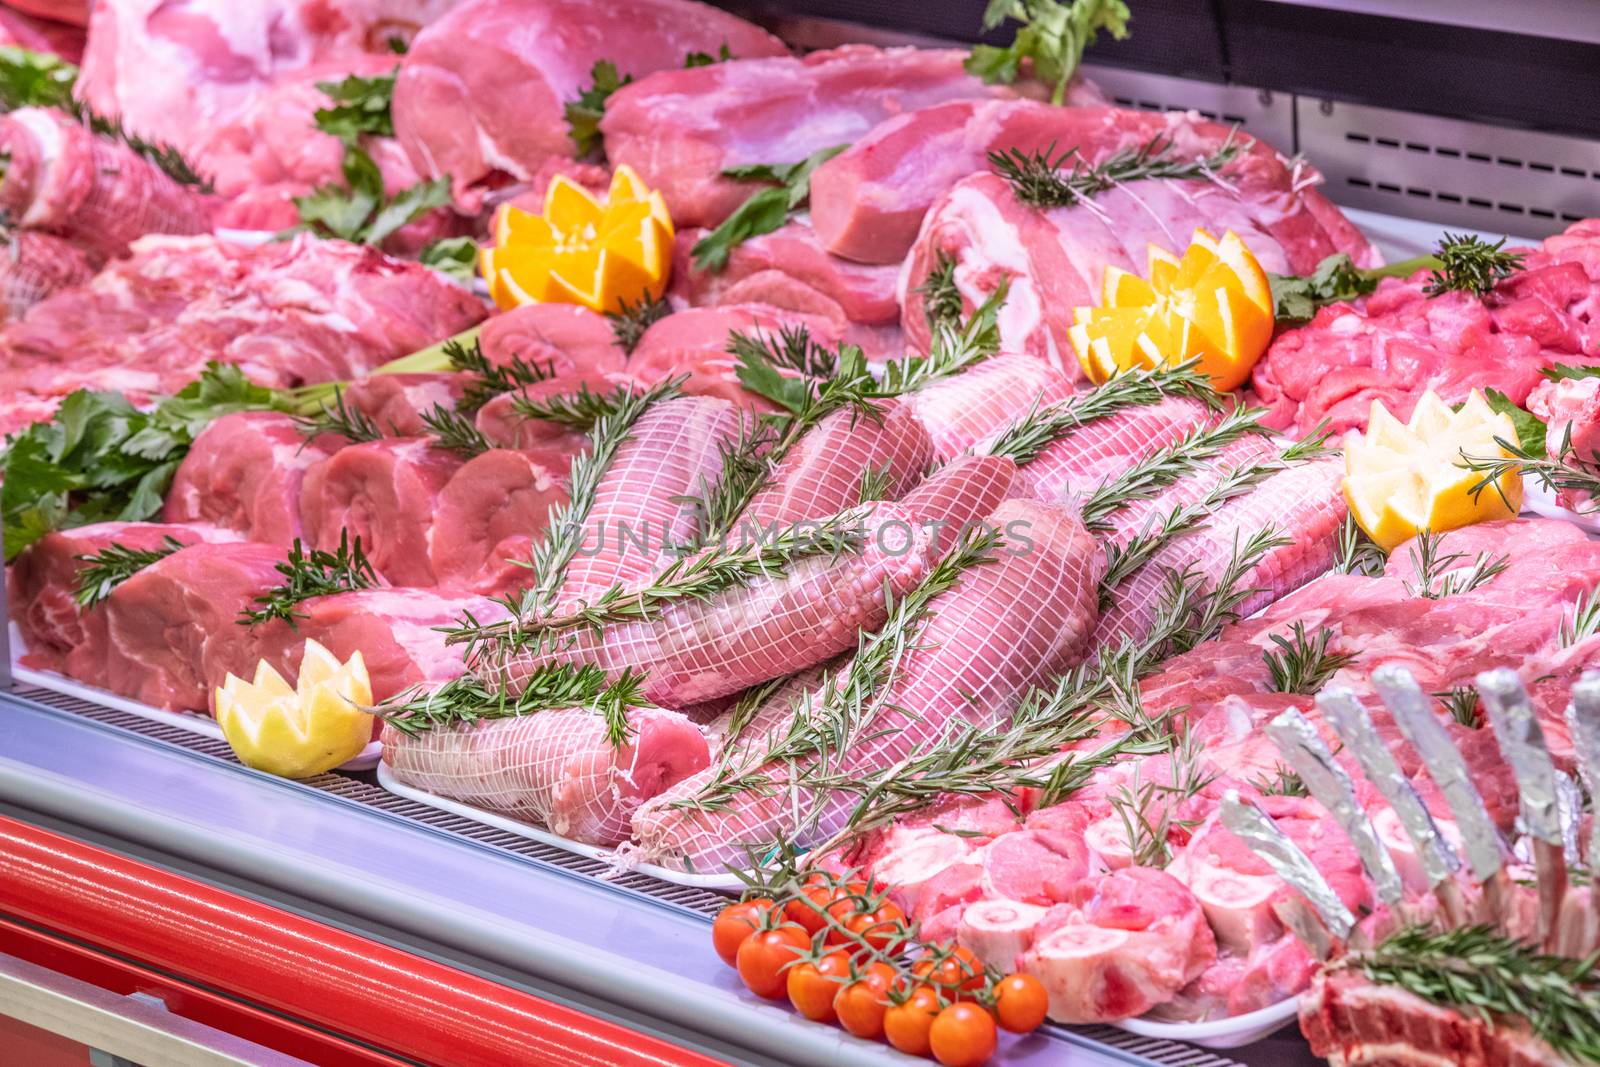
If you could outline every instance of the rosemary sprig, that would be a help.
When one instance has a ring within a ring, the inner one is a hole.
[[[105,600],[114,588],[141,570],[187,546],[166,534],[160,547],[145,550],[131,549],[119,543],[113,543],[93,554],[75,556],[75,561],[86,564],[78,570],[74,599],[81,608],[88,609]]]
[[[1488,1021],[1522,1021],[1553,1050],[1569,1060],[1600,1063],[1600,983],[1595,972],[1596,956],[1580,959],[1546,955],[1487,926],[1462,927],[1439,931],[1413,926],[1394,933],[1369,950],[1350,954],[1329,965],[1336,969],[1353,969],[1380,984],[1398,987],[1425,1000],[1462,1009]]]
[[[1360,575],[1370,577],[1382,576],[1388,557],[1386,552],[1366,535],[1356,522],[1352,515],[1347,514],[1337,533],[1333,569],[1335,573]]]
[[[1540,452],[1524,447],[1520,441],[1512,442],[1500,437],[1494,439],[1503,454],[1481,457],[1468,455],[1463,449],[1459,465],[1481,476],[1469,490],[1474,500],[1485,490],[1492,489],[1509,505],[1500,482],[1510,474],[1532,478],[1546,491],[1586,494],[1600,498],[1600,453],[1583,459],[1572,444],[1572,429],[1569,424],[1556,448],[1547,452]]]
[[[928,354],[924,355],[908,355],[898,360],[887,361],[879,378],[878,397],[896,397],[916,390],[932,382],[961,372],[998,351],[1000,343],[998,316],[1009,292],[1009,279],[1002,279],[993,292],[964,320],[937,323],[933,328]]]
[[[1476,689],[1469,685],[1465,685],[1430,694],[1440,700],[1453,720],[1465,726],[1476,729],[1482,726],[1483,720],[1480,708],[1480,699]]]
[[[1464,553],[1443,554],[1441,550],[1445,536],[1425,529],[1418,534],[1410,551],[1417,577],[1415,584],[1408,580],[1405,586],[1410,595],[1436,600],[1472,591],[1504,571],[1511,564],[1509,555],[1492,558],[1486,553],[1479,553],[1470,569],[1463,573],[1457,562],[1466,558]]]
[[[1269,778],[1258,779],[1253,783],[1263,795],[1293,797],[1309,797],[1309,791],[1301,778],[1285,764],[1279,764],[1274,775]]]
[[[437,403],[430,410],[420,413],[421,420],[433,436],[435,446],[450,451],[469,459],[491,450],[493,446],[476,426],[472,419],[461,412]]]
[[[884,466],[877,468],[869,467],[863,472],[857,494],[857,503],[862,504],[883,499],[888,495],[891,482],[892,464],[885,462]]]
[[[520,626],[525,621],[549,614],[583,537],[585,523],[600,482],[637,420],[655,404],[676,395],[686,377],[680,376],[664,380],[641,392],[625,386],[615,411],[596,420],[590,431],[591,448],[575,456],[570,464],[568,501],[552,509],[544,535],[532,548],[530,566],[537,581],[518,598],[504,601],[513,614],[511,620],[489,624],[480,622],[469,610],[463,613],[456,627],[439,627],[450,643],[467,644],[466,658],[470,661],[487,653],[505,653],[518,649],[525,639]]]
[[[1116,376],[1085,394],[1034,409],[995,438],[988,447],[988,454],[1009,457],[1019,464],[1031,462],[1049,445],[1067,437],[1087,423],[1108,417],[1130,408],[1155,404],[1168,397],[1188,397],[1214,407],[1221,402],[1207,379],[1197,374],[1193,362],[1178,366],[1135,370]]]
[[[1218,776],[1206,771],[1200,757],[1200,749],[1189,730],[1184,728],[1171,749],[1169,766],[1170,782],[1142,781],[1143,764],[1136,764],[1130,781],[1111,796],[1110,803],[1122,823],[1134,864],[1138,866],[1164,868],[1172,859],[1170,840],[1174,833],[1188,830],[1198,825],[1200,820],[1179,817],[1175,810],[1182,801],[1196,796]]]
[[[924,281],[914,290],[924,298],[924,316],[930,330],[938,329],[941,324],[954,324],[960,321],[963,310],[963,298],[954,278],[957,263],[954,257],[947,252],[940,250],[935,266]]]
[[[1593,589],[1581,594],[1573,605],[1572,616],[1563,622],[1558,637],[1559,647],[1566,648],[1572,646],[1600,631],[1600,589]]]
[[[279,618],[297,630],[296,618],[305,617],[296,607],[305,600],[346,591],[377,587],[378,577],[362,550],[360,538],[350,541],[346,531],[341,531],[340,544],[335,552],[318,549],[305,550],[298,538],[294,540],[286,559],[274,568],[287,580],[252,598],[261,608],[243,610],[238,621],[249,628]]]
[[[607,313],[616,342],[627,354],[631,355],[646,331],[655,323],[673,312],[671,306],[664,298],[651,299],[648,294],[642,295],[637,303],[631,304],[625,299],[619,301],[618,311]]]
[[[727,349],[742,366],[771,367],[804,378],[826,378],[834,373],[837,363],[837,351],[815,342],[806,326],[785,324],[778,327],[775,335],[760,330],[750,333],[730,331]]]
[[[1309,695],[1317,692],[1338,670],[1355,661],[1355,655],[1347,652],[1329,652],[1329,645],[1336,636],[1332,629],[1321,626],[1314,637],[1308,635],[1303,622],[1296,621],[1289,636],[1274,634],[1268,635],[1277,649],[1263,651],[1263,657],[1270,674],[1270,688],[1277,692]]]
[[[294,422],[299,432],[308,440],[323,434],[333,434],[343,437],[352,444],[380,440],[385,436],[374,420],[363,411],[348,406],[341,387],[335,386],[331,403],[324,401],[318,414],[295,416]]]
[[[450,368],[467,376],[467,382],[457,409],[469,413],[476,411],[492,398],[555,377],[554,363],[541,366],[527,362],[514,355],[504,364],[491,363],[484,355],[478,336],[473,335],[469,345],[456,338],[445,341],[440,349]]]
[[[826,769],[833,757],[845,752],[870,725],[878,710],[877,696],[893,676],[904,656],[914,648],[933,601],[956,584],[966,571],[992,561],[1001,542],[1000,532],[992,529],[972,529],[931,570],[920,584],[898,600],[890,603],[886,621],[876,632],[862,634],[857,651],[844,670],[825,679],[818,693],[806,693],[786,732],[764,752],[765,763],[755,767],[736,766],[737,755],[726,752],[713,778],[695,795],[673,803],[676,808],[710,811],[724,810],[746,791],[772,796],[779,790],[769,768],[779,764],[794,770],[803,764]]]
[[[989,152],[988,159],[993,171],[1009,184],[1020,201],[1041,209],[1089,204],[1095,196],[1117,186],[1139,180],[1185,180],[1214,179],[1242,150],[1231,132],[1225,143],[1209,156],[1184,158],[1176,154],[1174,139],[1159,134],[1141,146],[1120,151],[1097,164],[1088,164],[1076,146],[1057,155],[1055,145],[1029,153],[1016,148]]]
[[[645,704],[641,690],[643,675],[629,670],[608,683],[606,671],[595,664],[558,664],[540,666],[527,678],[522,689],[513,696],[503,686],[491,686],[469,672],[430,691],[410,690],[370,709],[402,733],[415,738],[430,730],[454,726],[473,726],[479,722],[518,717],[540,711],[591,706],[606,719],[609,743],[615,748],[626,742],[629,729],[626,713],[629,708]]]
[[[549,421],[588,433],[600,419],[615,416],[630,394],[629,387],[624,386],[608,393],[597,393],[590,391],[586,383],[580,383],[575,391],[563,394],[554,394],[537,398],[521,395],[513,397],[511,404],[513,411],[524,419]]]
[[[1463,234],[1457,235],[1446,232],[1435,254],[1441,265],[1430,274],[1430,279],[1423,292],[1432,298],[1450,291],[1462,291],[1480,297],[1488,295],[1495,286],[1523,267],[1525,254],[1502,250],[1507,238],[1491,243],[1477,237]]]

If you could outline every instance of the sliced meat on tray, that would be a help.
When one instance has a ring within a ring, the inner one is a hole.
[[[617,92],[608,100],[601,126],[608,158],[615,164],[628,164],[653,188],[662,192],[678,228],[718,225],[759,186],[724,177],[723,170],[743,165],[795,163],[824,148],[853,143],[880,122],[900,113],[953,99],[1015,96],[1008,87],[986,85],[963,69],[964,51],[850,45],[797,58],[756,59],[657,73]]]
[[[245,542],[191,545],[138,572],[113,590],[102,610],[90,614],[87,638],[67,656],[67,673],[118,694],[164,709],[207,710],[212,689],[255,643],[249,629],[239,623],[241,613],[253,607],[252,599],[284,581],[276,566],[286,558],[281,546]]]
[[[164,523],[102,522],[47,534],[19,554],[7,570],[8,602],[26,647],[28,665],[55,669],[61,657],[84,642],[86,635],[82,609],[76,598],[80,572],[85,565],[78,557],[97,553],[115,544],[137,552],[167,548],[167,537],[185,545],[201,542],[227,542],[245,540],[238,532],[203,523]]]
[[[50,232],[71,239],[100,261],[125,253],[131,242],[147,234],[196,234],[210,231],[216,200],[174,180],[146,158],[118,140],[95,133],[63,111],[44,108],[23,108],[0,117],[0,149],[7,157],[5,180],[0,185],[0,206],[17,227]]]
[[[452,476],[439,495],[433,520],[430,553],[433,572],[439,586],[493,596],[509,594],[533,585],[537,578],[529,564],[533,545],[543,536],[553,508],[567,502],[568,467],[551,470],[523,452],[493,448],[467,461]]]
[[[394,129],[420,173],[430,177],[450,175],[458,207],[470,213],[480,209],[485,192],[509,183],[530,181],[546,159],[578,155],[563,109],[591,85],[593,64],[604,59],[622,75],[638,78],[657,70],[681,68],[689,52],[716,54],[723,45],[738,57],[777,56],[786,52],[782,43],[754,25],[708,5],[682,0],[617,0],[600,6],[581,0],[469,0],[417,36],[404,61],[394,90]]]
[[[607,723],[596,710],[585,708],[547,710],[511,719],[435,729],[413,739],[388,726],[384,734],[383,760],[402,783],[497,813],[541,825],[566,838],[593,845],[616,845],[626,840],[631,816],[640,804],[709,763],[708,743],[697,726],[678,712],[638,706],[627,711],[627,737],[615,745],[607,735]]]
[[[237,530],[249,540],[287,546],[302,535],[301,490],[307,470],[329,457],[333,450],[316,441],[307,441],[290,416],[275,412],[238,412],[219,417],[202,430],[179,466],[164,503],[163,520],[172,523],[202,521]]]
[[[305,538],[310,546],[331,551],[340,547],[341,539],[358,540],[372,567],[393,585],[429,587],[438,583],[430,557],[430,546],[440,533],[434,525],[441,516],[442,491],[464,462],[456,454],[433,446],[427,438],[390,438],[348,446],[308,468],[300,496]]]

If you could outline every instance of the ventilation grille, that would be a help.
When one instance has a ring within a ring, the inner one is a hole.
[[[1085,74],[1119,106],[1154,111],[1194,111],[1213,122],[1236,126],[1286,152],[1294,142],[1293,96],[1248,87],[1232,86],[1084,63]]]

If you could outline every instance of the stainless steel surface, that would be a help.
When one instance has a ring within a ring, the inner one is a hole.
[[[1144,110],[1193,110],[1217,122],[1236,125],[1287,154],[1294,151],[1295,98],[1293,94],[1236,85],[1225,85],[1087,63],[1083,65],[1087,74],[1117,105]]]
[[[1600,6],[1592,0],[1269,0],[1282,5],[1324,9],[1516,34],[1600,43]]]

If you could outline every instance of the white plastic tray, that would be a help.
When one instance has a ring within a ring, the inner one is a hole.
[[[1297,996],[1262,1009],[1241,1015],[1207,1022],[1162,1022],[1131,1018],[1111,1025],[1143,1037],[1181,1042],[1216,1049],[1238,1048],[1266,1038],[1296,1016],[1299,1000]]]
[[[637,871],[680,886],[728,891],[742,890],[746,884],[735,874],[692,874],[652,864],[633,861],[618,848],[597,846],[574,841],[534,825],[441,797],[401,783],[380,760],[377,766],[377,777],[380,785],[397,796],[581,856],[607,863],[618,873]]]
[[[22,665],[19,661],[25,651],[22,640],[15,623],[10,623],[10,639],[13,656],[12,675],[17,681],[134,715],[216,740],[225,740],[220,727],[211,717],[194,712],[165,710],[120,696],[103,689],[81,683],[55,672],[39,670]],[[353,771],[368,770],[377,765],[381,752],[381,742],[373,741],[355,758],[341,765],[339,769]]]
[[[1559,505],[1554,494],[1541,486],[1535,478],[1524,476],[1523,512],[1547,518],[1561,519],[1570,522],[1591,535],[1600,535],[1600,511],[1588,514],[1580,514]]]

